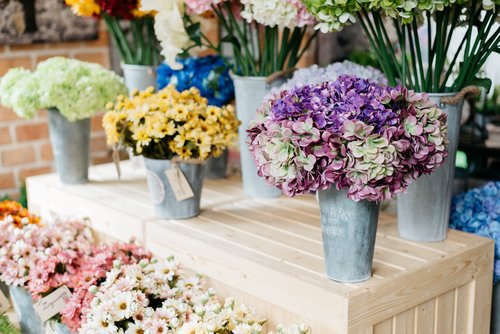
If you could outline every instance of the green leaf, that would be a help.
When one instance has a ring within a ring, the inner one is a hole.
[[[485,88],[487,92],[489,92],[492,86],[492,80],[488,78],[480,78],[476,77],[471,80],[470,85],[474,85]]]
[[[198,23],[194,23],[186,27],[186,31],[191,40],[198,46],[200,46],[202,45],[201,36],[201,26],[200,22],[196,22]]]
[[[240,42],[238,40],[234,35],[230,34],[225,36],[221,39],[221,42],[224,42],[232,44],[237,48],[240,48],[241,46]]]

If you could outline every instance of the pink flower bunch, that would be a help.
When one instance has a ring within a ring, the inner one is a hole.
[[[44,228],[37,224],[30,224],[26,225],[22,228],[18,228],[15,224],[13,224],[10,217],[0,220],[0,280],[5,282],[7,285],[18,286],[26,286],[31,269],[35,267],[34,256],[39,248],[40,231]]]
[[[48,294],[62,285],[67,285],[70,289],[72,286],[72,277],[78,273],[78,262],[80,258],[90,253],[94,240],[90,228],[83,221],[66,221],[58,219],[40,230],[37,253],[33,254],[33,265],[28,275],[28,282],[27,287],[31,294],[34,300],[36,300]]]
[[[90,304],[95,295],[90,291],[92,286],[99,287],[101,283],[105,281],[107,272],[113,270],[113,264],[117,261],[125,265],[137,264],[141,259],[150,259],[153,255],[142,247],[138,246],[132,243],[115,243],[111,245],[94,245],[90,253],[82,258],[78,261],[79,269],[77,273],[71,279],[71,285],[73,289],[73,293],[66,305],[65,309],[61,311],[62,320],[72,331],[77,332],[86,320],[86,315],[90,309]]]

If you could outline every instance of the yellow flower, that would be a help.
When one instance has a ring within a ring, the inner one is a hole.
[[[136,151],[140,153],[141,151],[142,153],[142,147],[149,145],[151,141],[151,139],[147,130],[146,127],[142,126],[141,127],[137,127],[133,129],[132,128],[133,135],[132,133],[132,137],[136,142]]]
[[[183,147],[181,148],[176,150],[176,152],[182,160],[183,159],[188,159],[192,156],[192,152],[187,147]]]
[[[176,122],[186,121],[187,119],[188,112],[188,108],[184,105],[175,105],[172,111],[172,115]]]
[[[96,15],[100,13],[100,8],[98,4],[93,0],[65,0],[66,4],[71,7],[72,11],[76,14],[80,16],[91,16]]]

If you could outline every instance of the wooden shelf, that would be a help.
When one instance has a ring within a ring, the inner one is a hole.
[[[330,281],[324,276],[323,255],[318,205],[314,196],[304,196],[295,198],[255,199],[247,197],[242,193],[239,180],[233,179],[205,182],[202,200],[202,214],[195,219],[163,221],[155,218],[143,172],[132,170],[126,162],[122,167],[124,176],[121,181],[117,181],[113,164],[93,167],[90,173],[91,182],[85,185],[61,186],[54,174],[27,179],[30,209],[43,214],[53,212],[90,218],[94,229],[104,238],[127,240],[132,237],[159,255],[173,254],[190,269],[204,274],[222,295],[231,295],[255,307],[273,325],[303,320],[313,326],[313,333],[377,333],[398,334],[411,333],[434,334],[463,333],[476,334],[489,333],[493,258],[493,241],[456,231],[450,231],[448,241],[437,243],[417,243],[398,238],[394,217],[381,213],[376,243],[373,278],[360,284],[343,284]]]

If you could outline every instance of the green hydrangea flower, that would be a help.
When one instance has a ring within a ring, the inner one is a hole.
[[[27,119],[32,118],[39,109],[56,108],[70,121],[88,118],[105,107],[106,103],[115,99],[118,95],[127,93],[127,89],[121,77],[97,64],[59,57],[53,57],[39,64],[34,72],[19,68],[12,69],[0,79],[0,102],[7,107],[11,108],[20,116]]]

